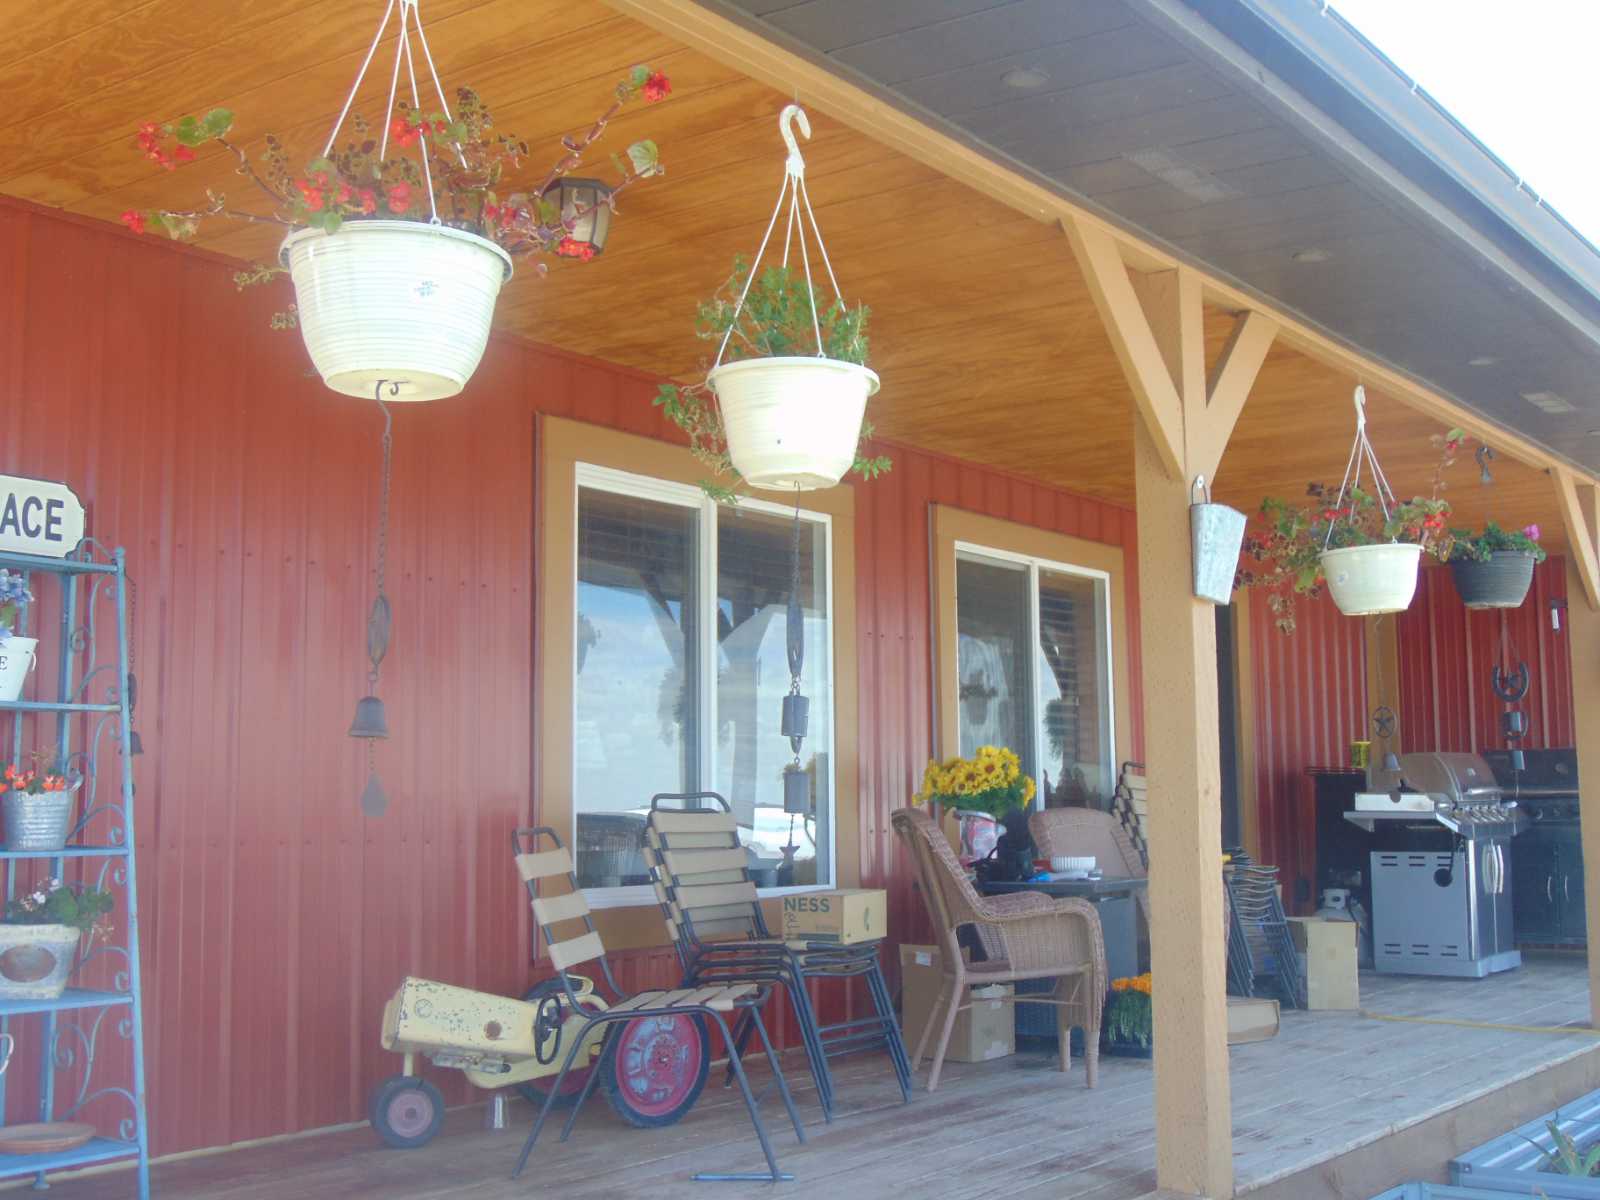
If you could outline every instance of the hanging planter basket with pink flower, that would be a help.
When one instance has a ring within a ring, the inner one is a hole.
[[[322,151],[296,173],[282,144],[270,134],[256,157],[232,140],[234,114],[224,109],[140,128],[137,141],[146,158],[169,170],[196,158],[196,149],[214,143],[238,159],[238,169],[271,203],[269,212],[247,211],[210,190],[206,204],[191,210],[129,210],[121,218],[134,232],[159,231],[177,239],[192,238],[205,218],[218,216],[288,227],[276,265],[252,267],[235,275],[240,287],[289,275],[296,303],[273,319],[275,327],[300,327],[311,360],[329,388],[351,395],[420,402],[454,395],[463,389],[485,351],[497,297],[518,255],[591,259],[598,251],[618,195],[634,181],[661,173],[655,142],[636,141],[617,162],[622,179],[610,186],[586,179],[582,202],[562,182],[624,104],[640,94],[648,104],[670,93],[667,77],[641,64],[617,85],[613,102],[585,133],[561,138],[561,157],[534,187],[518,187],[512,177],[528,153],[527,143],[497,131],[489,112],[471,89],[457,88],[452,104],[439,79],[415,0],[387,0],[381,21]],[[383,121],[375,128],[351,110],[395,14],[398,24]],[[431,85],[438,109],[424,110],[418,76]]]

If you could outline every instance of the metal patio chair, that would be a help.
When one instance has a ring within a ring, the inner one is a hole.
[[[657,895],[683,971],[683,983],[750,982],[782,986],[794,1011],[825,1119],[833,1120],[836,1096],[828,1059],[881,1046],[887,1051],[904,1101],[911,1099],[911,1067],[880,961],[880,944],[790,943],[772,935],[767,926],[730,805],[718,792],[662,793],[653,797],[646,834],[646,860],[654,874]],[[820,1024],[807,985],[811,980],[844,980],[864,978],[873,1008],[871,1015],[827,1025]],[[749,1037],[749,1023],[741,1018],[740,1047]]]
[[[1056,1008],[1061,1071],[1070,1067],[1070,1027],[1083,1028],[1087,1087],[1097,1086],[1100,1019],[1108,982],[1100,920],[1092,905],[1079,898],[1053,898],[1026,892],[997,897],[981,897],[972,885],[943,832],[925,810],[907,808],[891,813],[891,823],[917,865],[924,899],[937,934],[945,988],[932,1006],[912,1059],[919,1065],[942,1010],[943,1016],[927,1087],[935,1091],[957,1014],[972,1003],[965,996],[971,987],[1055,978],[1053,993],[1013,995],[1014,1003],[1050,1004]],[[989,958],[984,961],[966,962],[958,940],[960,929],[973,926]]]
[[[616,1036],[622,1024],[636,1019],[665,1016],[697,1016],[718,1029],[729,1052],[729,1070],[739,1086],[769,1169],[766,1173],[698,1173],[691,1177],[698,1181],[744,1181],[775,1182],[794,1178],[781,1172],[725,1015],[734,1011],[757,1033],[799,1142],[807,1139],[760,1013],[771,992],[757,983],[730,982],[627,994],[618,987],[586,901],[578,884],[570,855],[553,828],[539,827],[515,830],[517,866],[530,895],[534,917],[563,988],[569,1013],[582,1014],[587,1020],[569,1038],[563,1025],[564,1060],[522,1149],[512,1178],[521,1174],[578,1056],[590,1043],[591,1030],[604,1027],[599,1061],[603,1062],[606,1040]],[[597,960],[609,992],[607,1008],[595,1012],[573,983],[572,968]],[[558,1140],[565,1142],[602,1072],[592,1069],[568,1116]],[[553,896],[541,895],[540,882],[565,877],[569,891]],[[553,927],[582,923],[583,933],[558,940]],[[541,840],[547,840],[552,848],[539,850]]]

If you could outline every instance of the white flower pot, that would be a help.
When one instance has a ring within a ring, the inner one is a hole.
[[[509,255],[493,242],[469,232],[414,221],[350,220],[333,234],[309,228],[286,237],[279,254],[294,283],[300,330],[313,363],[329,388],[345,394],[372,398],[379,381],[400,385],[397,394],[384,389],[384,400],[426,401],[458,394],[477,367],[485,349],[498,292],[513,270]]]
[[[1337,607],[1344,615],[1359,616],[1405,611],[1415,595],[1420,564],[1421,546],[1413,543],[1389,543],[1325,551],[1320,558],[1329,591]]]
[[[732,464],[753,487],[787,491],[817,489],[835,486],[854,463],[867,400],[879,387],[879,377],[867,367],[822,357],[771,357],[724,364],[709,373],[707,381],[717,396]]]
[[[37,639],[12,635],[0,639],[0,702],[16,701],[20,698],[27,674],[34,668],[36,657]]]
[[[75,963],[80,936],[76,928],[68,924],[0,924],[0,999],[54,999],[62,994]]]

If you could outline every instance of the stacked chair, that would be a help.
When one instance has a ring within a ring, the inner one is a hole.
[[[791,943],[773,935],[766,924],[733,813],[724,798],[715,792],[661,793],[652,798],[646,833],[645,857],[682,970],[682,986],[749,984],[783,989],[791,1004],[826,1120],[834,1119],[835,1089],[828,1061],[840,1055],[879,1047],[886,1048],[904,1100],[910,1101],[911,1069],[880,963],[880,944]],[[873,1007],[870,1015],[829,1025],[820,1024],[807,985],[812,981],[844,981],[863,978]],[[739,1023],[736,1040],[741,1051],[753,1028],[761,1033],[754,1010]]]
[[[805,1142],[804,1131],[761,1016],[771,989],[756,982],[726,982],[672,990],[650,990],[629,996],[618,988],[586,901],[578,885],[570,855],[553,829],[541,827],[515,830],[516,864],[530,895],[534,917],[565,994],[567,1012],[582,1014],[588,1019],[571,1037],[563,1030],[567,1053],[518,1159],[513,1178],[521,1174],[576,1059],[593,1045],[592,1031],[603,1029],[599,1065],[591,1071],[571,1110],[559,1139],[566,1141],[607,1060],[608,1043],[626,1021],[661,1016],[693,1016],[719,1031],[730,1055],[729,1072],[740,1088],[769,1169],[766,1173],[700,1173],[695,1180],[776,1182],[794,1177],[781,1172],[740,1059],[739,1041],[730,1031],[725,1014],[736,1012],[745,1037],[752,1028],[758,1035],[799,1142]],[[596,1010],[581,996],[571,969],[597,960],[609,991],[607,1008]],[[541,895],[541,882],[564,879],[568,889],[562,894]],[[582,924],[582,933],[558,938],[554,929]]]
[[[1285,1008],[1307,1008],[1306,984],[1288,926],[1278,886],[1278,868],[1254,864],[1243,852],[1235,849],[1224,872],[1226,917],[1228,921],[1228,977],[1230,993],[1242,997],[1276,996]]]

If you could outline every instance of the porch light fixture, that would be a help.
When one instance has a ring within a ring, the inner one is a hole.
[[[1468,360],[1467,365],[1476,368],[1482,368],[1496,365],[1500,361],[1496,357],[1488,355],[1479,355]]]
[[[569,235],[574,242],[590,247],[594,256],[602,253],[608,236],[612,215],[610,203],[611,188],[600,180],[584,178],[561,177],[544,196],[559,207],[562,221],[571,223]]]
[[[1291,259],[1295,262],[1305,264],[1317,264],[1329,261],[1332,257],[1330,252],[1322,248],[1310,247],[1292,252]]]

